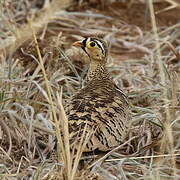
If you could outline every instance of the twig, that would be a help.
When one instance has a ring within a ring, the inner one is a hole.
[[[87,169],[89,169],[99,163],[103,161],[104,160],[115,151],[121,148],[133,140],[137,138],[137,136],[135,136],[129,139],[129,140],[115,148],[109,152],[101,158],[99,159],[88,167]]]
[[[180,60],[180,52],[177,52],[175,48],[170,42],[166,42],[166,43],[171,51],[172,51],[178,60]]]
[[[119,159],[112,159],[104,160],[108,162],[117,161],[121,161],[123,159],[135,160],[140,159],[145,159],[156,158],[169,157],[173,157],[180,156],[179,152],[178,154],[165,154],[157,155],[147,156],[133,157],[127,157]]]

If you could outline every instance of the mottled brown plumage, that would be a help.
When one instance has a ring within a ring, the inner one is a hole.
[[[111,79],[107,70],[105,66],[107,61],[107,57],[108,51],[107,44],[103,40],[95,38],[86,38],[81,42],[77,42],[73,44],[76,46],[80,46],[88,55],[90,59],[90,66],[88,74],[88,81],[85,87],[78,91],[69,101],[66,107],[66,113],[68,118],[69,124],[69,129],[71,137],[71,143],[75,142],[82,135],[84,126],[87,124],[87,132],[91,132],[91,135],[87,144],[84,150],[85,152],[92,151],[97,149],[101,151],[105,151],[110,150],[115,147],[121,144],[125,139],[127,135],[131,120],[130,115],[130,107],[126,95],[116,85]]]

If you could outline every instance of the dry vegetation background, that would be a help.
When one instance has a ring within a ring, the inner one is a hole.
[[[155,1],[147,0],[75,0],[71,1],[65,0],[0,0],[0,9],[1,13],[0,20],[0,179],[102,179],[120,179],[124,180],[129,179],[180,179],[180,81],[180,0],[159,0]],[[110,54],[108,68],[117,84],[127,93],[132,104],[133,114],[133,125],[128,143],[106,154],[75,154],[76,160],[68,159],[66,151],[63,158],[58,159],[52,150],[55,133],[55,129],[58,130],[58,121],[65,119],[60,96],[62,96],[63,103],[83,85],[83,80],[86,74],[88,59],[82,51],[71,46],[72,42],[89,36],[102,37],[110,42]]]

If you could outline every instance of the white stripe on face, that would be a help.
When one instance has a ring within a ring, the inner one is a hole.
[[[91,38],[89,37],[88,39],[87,37],[86,44],[91,41]]]
[[[96,40],[94,40],[100,47],[102,51],[103,55],[105,53],[104,46],[100,41]]]

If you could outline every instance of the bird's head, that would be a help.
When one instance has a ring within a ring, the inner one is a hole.
[[[107,60],[108,46],[107,42],[101,39],[92,37],[88,37],[90,38],[86,38],[81,41],[78,41],[72,44],[74,45],[72,46],[81,47],[89,57],[91,61],[95,61],[101,63],[106,63]]]

